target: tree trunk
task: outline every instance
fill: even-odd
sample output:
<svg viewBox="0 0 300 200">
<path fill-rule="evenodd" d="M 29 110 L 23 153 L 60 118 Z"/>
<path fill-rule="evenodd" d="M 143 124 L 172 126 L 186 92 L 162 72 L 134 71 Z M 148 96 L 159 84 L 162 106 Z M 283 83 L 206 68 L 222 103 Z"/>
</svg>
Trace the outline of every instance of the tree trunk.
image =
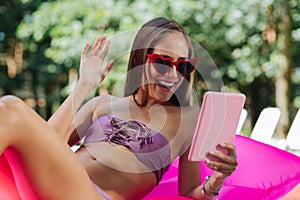
<svg viewBox="0 0 300 200">
<path fill-rule="evenodd" d="M 289 0 L 281 0 L 277 7 L 280 11 L 280 20 L 278 24 L 278 47 L 280 54 L 280 60 L 278 64 L 279 65 L 277 74 L 275 80 L 275 87 L 276 106 L 281 110 L 281 116 L 277 128 L 276 136 L 280 138 L 285 137 L 288 131 L 290 123 L 289 116 L 289 104 L 290 100 L 289 96 L 290 92 L 290 82 L 291 60 L 291 50 L 290 52 L 291 44 L 291 22 L 290 13 Z"/>
</svg>

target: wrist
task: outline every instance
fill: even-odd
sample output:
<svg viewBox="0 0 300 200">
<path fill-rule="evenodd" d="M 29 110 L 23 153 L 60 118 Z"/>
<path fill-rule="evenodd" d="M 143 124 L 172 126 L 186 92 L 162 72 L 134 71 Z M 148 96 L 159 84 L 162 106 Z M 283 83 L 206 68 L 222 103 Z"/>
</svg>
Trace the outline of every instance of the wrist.
<svg viewBox="0 0 300 200">
<path fill-rule="evenodd" d="M 96 88 L 95 84 L 91 83 L 92 82 L 82 81 L 79 79 L 76 85 L 76 87 L 80 89 L 81 90 L 86 90 L 91 91 L 92 89 Z"/>
<path fill-rule="evenodd" d="M 222 186 L 225 180 L 225 179 L 224 177 L 220 177 L 218 176 L 212 175 L 210 179 L 210 181 L 211 185 L 215 188 L 218 188 Z"/>
<path fill-rule="evenodd" d="M 206 196 L 207 198 L 211 199 L 215 198 L 218 199 L 218 195 L 220 190 L 221 190 L 222 184 L 224 181 L 224 179 L 221 184 L 217 183 L 220 182 L 215 179 L 214 181 L 212 176 L 207 176 L 205 179 L 205 180 L 202 185 L 201 190 L 202 196 Z"/>
</svg>

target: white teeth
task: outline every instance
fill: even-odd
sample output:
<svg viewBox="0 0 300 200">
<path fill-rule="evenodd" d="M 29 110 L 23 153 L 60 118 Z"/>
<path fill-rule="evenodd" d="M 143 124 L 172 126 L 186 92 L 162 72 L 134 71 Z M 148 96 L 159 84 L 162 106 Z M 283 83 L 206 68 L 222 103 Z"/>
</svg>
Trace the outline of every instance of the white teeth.
<svg viewBox="0 0 300 200">
<path fill-rule="evenodd" d="M 174 86 L 175 83 L 171 82 L 159 81 L 159 85 L 160 83 L 161 85 L 166 87 L 170 87 Z"/>
</svg>

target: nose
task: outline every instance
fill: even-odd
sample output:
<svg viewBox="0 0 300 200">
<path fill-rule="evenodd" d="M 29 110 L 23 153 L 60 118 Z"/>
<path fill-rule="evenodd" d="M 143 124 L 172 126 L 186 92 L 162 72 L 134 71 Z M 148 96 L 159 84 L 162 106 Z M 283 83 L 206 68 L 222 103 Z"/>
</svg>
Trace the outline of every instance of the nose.
<svg viewBox="0 0 300 200">
<path fill-rule="evenodd" d="M 171 70 L 169 71 L 167 75 L 170 79 L 174 79 L 178 78 L 177 69 L 176 71 L 176 67 L 177 66 L 173 65 Z"/>
</svg>

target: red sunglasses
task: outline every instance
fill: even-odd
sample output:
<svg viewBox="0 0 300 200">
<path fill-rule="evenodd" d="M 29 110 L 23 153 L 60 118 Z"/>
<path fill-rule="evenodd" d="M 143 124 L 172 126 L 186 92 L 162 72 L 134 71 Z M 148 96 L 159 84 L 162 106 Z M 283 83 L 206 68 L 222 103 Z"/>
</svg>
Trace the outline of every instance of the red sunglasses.
<svg viewBox="0 0 300 200">
<path fill-rule="evenodd" d="M 161 55 L 153 53 L 154 54 L 146 54 L 146 55 L 150 60 L 150 61 L 156 70 L 156 71 L 162 75 L 164 75 L 169 72 L 170 72 L 174 65 L 176 66 L 176 70 L 185 77 L 186 77 L 194 71 L 196 66 L 197 66 L 198 60 L 197 58 L 193 58 L 189 59 L 180 58 L 176 61 L 174 62 L 172 58 L 168 57 L 164 57 Z"/>
</svg>

